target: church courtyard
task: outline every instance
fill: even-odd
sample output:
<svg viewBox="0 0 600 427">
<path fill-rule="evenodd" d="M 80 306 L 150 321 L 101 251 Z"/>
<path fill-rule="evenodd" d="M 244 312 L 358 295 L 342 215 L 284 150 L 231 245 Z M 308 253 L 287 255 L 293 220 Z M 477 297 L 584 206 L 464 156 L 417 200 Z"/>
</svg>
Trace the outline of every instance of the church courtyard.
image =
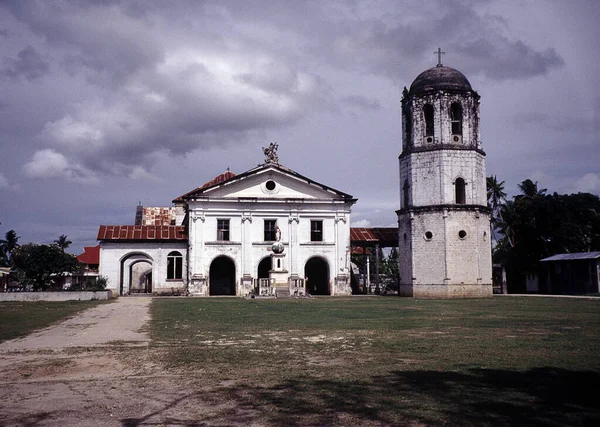
<svg viewBox="0 0 600 427">
<path fill-rule="evenodd" d="M 596 354 L 600 344 L 600 299 L 496 296 L 488 299 L 452 300 L 428 300 L 387 297 L 353 297 L 292 299 L 282 300 L 225 298 L 162 298 L 130 297 L 96 305 L 61 323 L 19 339 L 0 342 L 0 425 L 80 426 L 211 425 L 532 425 L 541 426 L 598 425 L 600 417 L 595 391 L 600 385 L 600 362 Z M 25 303 L 20 309 L 35 317 L 47 307 Z M 14 306 L 1 303 L 0 314 Z M 3 322 L 0 337 L 10 327 Z"/>
</svg>

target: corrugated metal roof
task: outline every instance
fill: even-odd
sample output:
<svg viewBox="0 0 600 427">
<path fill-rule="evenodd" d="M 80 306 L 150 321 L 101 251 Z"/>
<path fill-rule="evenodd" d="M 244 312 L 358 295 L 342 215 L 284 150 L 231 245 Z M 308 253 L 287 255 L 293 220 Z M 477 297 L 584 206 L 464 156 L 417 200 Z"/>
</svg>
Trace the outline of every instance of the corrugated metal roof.
<svg viewBox="0 0 600 427">
<path fill-rule="evenodd" d="M 77 256 L 77 260 L 81 263 L 91 265 L 99 264 L 99 258 L 100 246 L 98 245 L 92 247 L 86 246 L 83 253 Z"/>
<path fill-rule="evenodd" d="M 382 246 L 387 246 L 394 247 L 398 246 L 398 228 L 360 228 L 354 227 L 350 229 L 351 244 L 374 244 L 378 243 Z"/>
<path fill-rule="evenodd" d="M 600 252 L 596 251 L 597 252 L 583 252 L 573 253 L 557 254 L 547 258 L 540 260 L 540 262 L 559 261 L 577 260 L 590 259 L 596 259 L 600 258 Z"/>
<path fill-rule="evenodd" d="M 161 225 L 159 226 L 123 225 L 101 225 L 98 233 L 97 240 L 104 241 L 126 240 L 127 241 L 177 241 L 187 240 L 188 237 L 184 226 Z"/>
</svg>

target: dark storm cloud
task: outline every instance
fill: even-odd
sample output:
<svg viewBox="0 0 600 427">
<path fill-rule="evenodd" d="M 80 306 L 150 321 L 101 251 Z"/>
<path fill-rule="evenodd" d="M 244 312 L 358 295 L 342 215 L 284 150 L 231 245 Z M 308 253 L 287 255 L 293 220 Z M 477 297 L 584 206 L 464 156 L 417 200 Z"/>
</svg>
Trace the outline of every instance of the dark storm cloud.
<svg viewBox="0 0 600 427">
<path fill-rule="evenodd" d="M 381 73 L 395 80 L 403 79 L 411 58 L 421 59 L 426 57 L 426 62 L 435 65 L 432 47 L 439 46 L 451 56 L 441 58 L 444 63 L 453 64 L 460 58 L 461 70 L 467 74 L 482 73 L 493 80 L 524 79 L 545 74 L 564 65 L 564 61 L 554 48 L 535 49 L 524 40 L 514 39 L 506 36 L 506 21 L 502 17 L 486 14 L 481 15 L 466 2 L 454 1 L 433 2 L 436 7 L 425 9 L 406 20 L 400 10 L 392 20 L 387 16 L 380 18 L 345 20 L 338 23 L 330 48 L 335 58 L 354 67 L 359 67 L 377 74 Z"/>
<path fill-rule="evenodd" d="M 17 54 L 17 58 L 10 58 L 6 59 L 4 68 L 0 69 L 0 74 L 11 79 L 15 79 L 24 78 L 28 80 L 34 80 L 40 78 L 49 72 L 50 66 L 48 62 L 44 60 L 36 50 L 32 46 L 28 46 Z"/>
<path fill-rule="evenodd" d="M 550 48 L 540 51 L 536 51 L 522 41 L 512 41 L 498 36 L 495 40 L 482 38 L 466 41 L 456 46 L 458 53 L 465 55 L 482 64 L 482 71 L 489 77 L 496 80 L 515 79 L 520 79 L 549 74 L 551 70 L 564 66 L 564 60 L 554 49 Z"/>
<path fill-rule="evenodd" d="M 101 89 L 95 96 L 75 101 L 66 107 L 67 113 L 47 122 L 35 140 L 42 145 L 23 170 L 29 177 L 57 176 L 62 172 L 67 179 L 78 179 L 81 175 L 112 174 L 130 170 L 132 165 L 150 166 L 153 152 L 164 151 L 180 155 L 195 149 L 225 143 L 224 137 L 238 136 L 233 142 L 243 139 L 244 132 L 294 123 L 310 111 L 328 106 L 329 87 L 319 76 L 274 55 L 268 48 L 260 48 L 248 37 L 244 37 L 232 29 L 227 40 L 221 34 L 228 25 L 225 11 L 216 3 L 207 13 L 199 4 L 176 3 L 167 12 L 160 3 L 152 3 L 142 11 L 139 3 L 64 3 L 26 2 L 11 4 L 10 12 L 44 40 L 66 72 L 73 78 L 82 75 L 86 82 Z M 163 13 L 174 15 L 174 21 L 166 25 Z M 187 19 L 191 10 L 195 19 Z"/>
<path fill-rule="evenodd" d="M 105 7 L 102 3 L 26 1 L 9 3 L 9 9 L 18 20 L 25 24 L 37 35 L 43 38 L 49 47 L 55 49 L 55 54 L 60 56 L 61 50 L 66 52 L 62 60 L 63 64 L 71 73 L 82 71 L 93 82 L 103 85 L 109 83 L 119 85 L 138 70 L 151 65 L 160 60 L 162 55 L 161 44 L 152 37 L 152 32 L 145 26 L 145 22 L 136 20 L 124 15 L 118 7 Z"/>
</svg>

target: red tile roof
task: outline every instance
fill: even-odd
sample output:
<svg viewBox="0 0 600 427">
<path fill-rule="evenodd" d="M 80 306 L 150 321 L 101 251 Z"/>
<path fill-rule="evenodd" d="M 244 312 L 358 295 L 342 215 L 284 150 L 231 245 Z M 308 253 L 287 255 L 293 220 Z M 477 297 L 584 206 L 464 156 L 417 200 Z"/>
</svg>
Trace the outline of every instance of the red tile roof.
<svg viewBox="0 0 600 427">
<path fill-rule="evenodd" d="M 201 186 L 196 188 L 173 200 L 173 202 L 182 202 L 186 196 L 193 194 L 199 190 L 203 189 L 219 184 L 228 180 L 235 177 L 236 173 L 231 172 L 228 167 L 227 171 L 217 176 L 211 180 L 205 183 Z"/>
<path fill-rule="evenodd" d="M 101 225 L 98 233 L 97 240 L 104 241 L 116 241 L 114 240 L 128 241 L 184 241 L 188 239 L 187 233 L 184 226 L 161 225 L 157 226 L 125 225 Z"/>
<path fill-rule="evenodd" d="M 381 246 L 394 247 L 398 246 L 398 228 L 355 228 L 350 229 L 351 244 L 355 245 L 377 244 Z"/>
<path fill-rule="evenodd" d="M 99 260 L 100 246 L 99 245 L 91 247 L 86 246 L 83 253 L 77 256 L 77 260 L 82 264 L 95 265 L 99 264 Z"/>
<path fill-rule="evenodd" d="M 221 183 L 230 179 L 236 176 L 236 174 L 232 172 L 228 169 L 227 171 L 221 174 L 209 181 L 203 184 L 200 188 L 201 189 L 202 189 Z"/>
</svg>

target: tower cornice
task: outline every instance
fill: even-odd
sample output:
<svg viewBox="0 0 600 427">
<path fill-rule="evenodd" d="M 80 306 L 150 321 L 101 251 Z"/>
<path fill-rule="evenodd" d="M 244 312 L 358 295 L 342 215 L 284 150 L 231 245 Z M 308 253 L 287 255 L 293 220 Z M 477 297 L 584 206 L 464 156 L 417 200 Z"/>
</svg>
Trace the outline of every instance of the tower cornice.
<svg viewBox="0 0 600 427">
<path fill-rule="evenodd" d="M 456 211 L 471 211 L 469 212 L 477 211 L 483 214 L 487 215 L 491 213 L 491 209 L 489 207 L 481 205 L 465 204 L 443 204 L 439 205 L 411 206 L 396 211 L 396 214 L 405 214 L 416 213 L 433 212 Z"/>
<path fill-rule="evenodd" d="M 483 156 L 487 156 L 486 155 L 485 151 L 479 148 L 476 148 L 472 146 L 461 146 L 450 144 L 438 144 L 430 146 L 425 146 L 408 148 L 399 155 L 399 159 L 405 158 L 411 154 L 427 152 L 436 151 L 474 151 Z"/>
</svg>

